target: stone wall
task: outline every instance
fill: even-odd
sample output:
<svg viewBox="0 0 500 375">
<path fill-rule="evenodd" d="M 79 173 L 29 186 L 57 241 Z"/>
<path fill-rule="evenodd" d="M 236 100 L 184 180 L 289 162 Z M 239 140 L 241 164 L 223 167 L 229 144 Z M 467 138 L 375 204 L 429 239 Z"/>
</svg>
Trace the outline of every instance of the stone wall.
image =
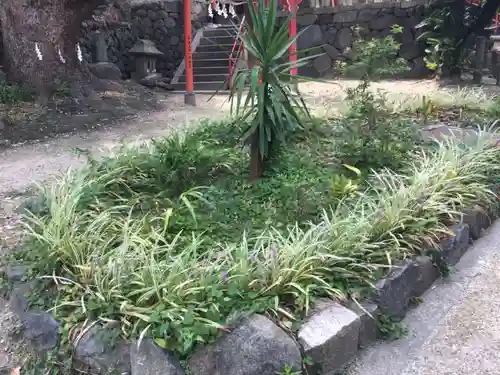
<svg viewBox="0 0 500 375">
<path fill-rule="evenodd" d="M 2 28 L 0 23 L 0 68 L 3 64 L 4 56 L 3 48 L 3 43 Z"/>
<path fill-rule="evenodd" d="M 403 26 L 403 33 L 395 36 L 402 43 L 399 55 L 407 60 L 411 68 L 408 75 L 412 77 L 420 77 L 428 73 L 423 59 L 424 53 L 424 46 L 416 41 L 419 32 L 414 27 L 424 19 L 425 6 L 422 1 L 406 1 L 401 3 L 389 2 L 334 7 L 312 8 L 304 8 L 299 11 L 297 21 L 299 30 L 308 28 L 298 40 L 298 50 L 302 50 L 320 46 L 326 54 L 315 59 L 309 66 L 302 68 L 301 74 L 315 77 L 328 75 L 332 73 L 332 65 L 335 60 L 348 60 L 348 56 L 344 56 L 344 51 L 351 46 L 354 39 L 353 29 L 357 26 L 363 30 L 361 35 L 366 38 L 390 36 L 391 26 L 395 24 Z M 311 54 L 317 54 L 321 52 L 317 49 L 309 52 Z"/>
<path fill-rule="evenodd" d="M 184 22 L 182 12 L 182 0 L 168 1 L 136 1 L 120 4 L 121 23 L 100 28 L 106 35 L 109 61 L 115 63 L 121 70 L 124 78 L 129 78 L 131 73 L 134 69 L 133 60 L 128 51 L 138 39 L 149 39 L 155 42 L 157 48 L 165 54 L 158 59 L 157 70 L 168 78 L 172 78 L 177 67 L 181 63 L 184 53 Z M 83 36 L 80 41 L 85 59 L 93 62 L 93 42 L 94 36 L 99 27 L 99 23 L 89 19 L 82 25 Z M 193 1 L 192 6 L 192 21 L 193 33 L 207 21 L 207 8 L 198 1 Z M 103 9 L 97 9 L 93 18 L 98 19 Z"/>
<path fill-rule="evenodd" d="M 397 2 L 383 2 L 368 4 L 343 5 L 335 7 L 310 7 L 305 1 L 298 13 L 297 20 L 300 29 L 310 26 L 298 41 L 298 50 L 323 45 L 325 55 L 318 58 L 308 66 L 301 69 L 301 73 L 310 76 L 325 76 L 332 72 L 333 61 L 347 59 L 343 54 L 344 49 L 350 46 L 353 40 L 352 27 L 360 26 L 366 30 L 365 36 L 375 37 L 388 35 L 392 24 L 398 24 L 404 27 L 404 32 L 399 37 L 402 44 L 400 55 L 407 59 L 412 69 L 409 75 L 413 77 L 421 77 L 427 73 L 423 59 L 423 46 L 416 42 L 417 32 L 414 27 L 423 19 L 425 0 Z M 96 9 L 92 20 L 85 21 L 82 25 L 83 36 L 80 41 L 85 60 L 93 62 L 93 38 L 98 29 L 106 35 L 108 50 L 108 59 L 120 68 L 124 78 L 129 78 L 134 68 L 132 59 L 128 52 L 138 38 L 146 38 L 154 41 L 158 49 L 164 53 L 157 65 L 158 71 L 168 78 L 172 78 L 176 69 L 183 59 L 184 39 L 183 29 L 182 0 L 153 1 L 149 0 L 130 0 L 116 5 L 120 15 L 120 23 L 103 27 L 99 20 L 105 7 Z M 207 22 L 207 6 L 200 0 L 194 0 L 192 7 L 192 19 L 193 33 Z M 0 35 L 0 66 L 3 55 Z"/>
<path fill-rule="evenodd" d="M 312 7 L 304 2 L 297 15 L 298 30 L 308 28 L 298 41 L 298 50 L 321 46 L 326 55 L 317 58 L 309 66 L 301 68 L 301 74 L 314 77 L 327 76 L 333 72 L 334 61 L 348 59 L 344 54 L 345 49 L 351 46 L 354 38 L 353 28 L 357 26 L 363 28 L 363 37 L 382 37 L 390 34 L 391 25 L 397 24 L 403 27 L 403 33 L 396 36 L 402 44 L 400 53 L 408 62 L 411 68 L 408 77 L 422 77 L 428 73 L 423 59 L 425 47 L 416 41 L 417 33 L 415 26 L 424 18 L 425 0 L 411 0 L 398 2 L 390 1 L 366 4 L 342 5 L 334 7 Z M 158 49 L 164 53 L 157 65 L 158 71 L 168 78 L 172 78 L 176 69 L 183 59 L 183 33 L 184 23 L 182 13 L 182 0 L 135 0 L 123 3 L 119 7 L 122 22 L 100 29 L 106 34 L 109 60 L 117 64 L 125 78 L 129 78 L 134 68 L 132 59 L 128 52 L 138 38 L 145 38 L 154 41 Z M 90 19 L 82 25 L 83 37 L 80 41 L 87 61 L 92 61 L 93 36 L 99 28 L 99 22 Z M 193 33 L 208 22 L 206 2 L 195 0 L 192 6 L 192 19 Z M 103 9 L 97 9 L 94 18 L 98 20 Z M 317 54 L 318 49 L 308 53 Z"/>
</svg>

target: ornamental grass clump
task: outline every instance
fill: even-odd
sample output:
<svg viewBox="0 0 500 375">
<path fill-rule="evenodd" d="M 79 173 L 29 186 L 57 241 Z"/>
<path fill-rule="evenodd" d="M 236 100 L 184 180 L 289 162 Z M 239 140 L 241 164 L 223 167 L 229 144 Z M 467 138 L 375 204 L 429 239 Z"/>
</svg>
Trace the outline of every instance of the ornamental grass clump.
<svg viewBox="0 0 500 375">
<path fill-rule="evenodd" d="M 47 301 L 56 317 L 75 328 L 83 329 L 91 321 L 118 321 L 124 335 L 131 337 L 151 337 L 161 346 L 186 356 L 197 343 L 212 342 L 221 331 L 227 331 L 239 316 L 256 312 L 268 313 L 290 330 L 311 307 L 318 296 L 344 301 L 350 296 L 363 296 L 391 265 L 401 259 L 414 255 L 438 242 L 449 226 L 459 220 L 463 209 L 477 203 L 488 205 L 497 198 L 492 189 L 500 173 L 500 153 L 490 128 L 482 131 L 472 145 L 451 139 L 415 153 L 410 164 L 401 172 L 386 170 L 372 171 L 365 189 L 331 207 L 325 207 L 314 223 L 293 223 L 289 227 L 243 232 L 230 243 L 206 243 L 206 234 L 182 229 L 173 223 L 188 216 L 198 221 L 197 204 L 204 204 L 204 189 L 192 185 L 192 180 L 186 180 L 185 191 L 168 197 L 151 183 L 157 179 L 149 167 L 156 156 L 154 147 L 130 152 L 130 169 L 104 168 L 91 164 L 82 170 L 68 172 L 52 187 L 44 190 L 47 214 L 27 214 L 23 222 L 30 234 L 24 259 L 32 264 L 34 273 L 52 287 L 56 296 Z M 242 160 L 236 159 L 227 163 L 214 163 L 225 168 L 235 167 Z M 208 170 L 199 168 L 193 158 L 190 173 Z M 210 167 L 208 183 L 219 177 Z M 113 202 L 113 186 L 122 189 Z M 148 207 L 143 202 L 149 191 Z"/>
</svg>

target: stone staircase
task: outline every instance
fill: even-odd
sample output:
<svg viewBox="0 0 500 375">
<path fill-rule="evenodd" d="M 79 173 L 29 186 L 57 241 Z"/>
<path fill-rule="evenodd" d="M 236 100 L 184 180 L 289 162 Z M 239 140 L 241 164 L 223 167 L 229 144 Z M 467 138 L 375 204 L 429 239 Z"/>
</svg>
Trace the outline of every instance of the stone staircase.
<svg viewBox="0 0 500 375">
<path fill-rule="evenodd" d="M 193 44 L 193 62 L 194 88 L 195 92 L 204 91 L 214 92 L 218 90 L 228 90 L 227 81 L 229 70 L 229 57 L 232 51 L 237 32 L 233 25 L 218 25 L 211 28 L 205 28 L 201 37 L 196 44 L 196 35 Z M 186 74 L 185 76 L 184 64 L 179 68 L 183 70 L 177 74 L 172 80 L 172 84 L 175 90 L 185 91 Z M 238 46 L 233 53 L 237 54 Z"/>
</svg>

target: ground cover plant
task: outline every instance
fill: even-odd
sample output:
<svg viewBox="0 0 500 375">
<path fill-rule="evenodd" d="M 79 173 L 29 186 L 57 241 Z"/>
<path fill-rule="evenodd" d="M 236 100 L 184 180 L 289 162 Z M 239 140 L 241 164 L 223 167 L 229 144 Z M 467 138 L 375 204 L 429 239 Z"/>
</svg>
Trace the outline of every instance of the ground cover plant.
<svg viewBox="0 0 500 375">
<path fill-rule="evenodd" d="M 239 148 L 234 124 L 206 124 L 187 136 L 159 141 L 142 149 L 126 149 L 115 157 L 101 161 L 91 160 L 86 168 L 68 173 L 55 185 L 45 190 L 45 210 L 27 217 L 26 224 L 31 233 L 24 259 L 32 263 L 34 275 L 46 275 L 49 285 L 58 280 L 57 301 L 49 303 L 58 319 L 66 319 L 71 326 L 97 319 L 121 321 L 126 336 L 152 335 L 159 344 L 186 355 L 197 342 L 210 342 L 240 314 L 266 311 L 289 327 L 309 309 L 317 296 L 328 296 L 341 300 L 362 295 L 389 265 L 437 241 L 446 231 L 446 226 L 459 219 L 460 210 L 477 202 L 490 203 L 495 197 L 492 187 L 498 174 L 499 151 L 489 133 L 482 134 L 475 145 L 469 146 L 457 141 L 412 151 L 404 166 L 398 170 L 359 171 L 351 166 L 344 167 L 335 157 L 335 138 L 328 137 L 323 123 L 312 124 L 309 130 L 289 136 L 295 142 L 286 148 L 267 177 L 254 184 L 248 184 L 246 165 L 248 155 Z"/>
</svg>

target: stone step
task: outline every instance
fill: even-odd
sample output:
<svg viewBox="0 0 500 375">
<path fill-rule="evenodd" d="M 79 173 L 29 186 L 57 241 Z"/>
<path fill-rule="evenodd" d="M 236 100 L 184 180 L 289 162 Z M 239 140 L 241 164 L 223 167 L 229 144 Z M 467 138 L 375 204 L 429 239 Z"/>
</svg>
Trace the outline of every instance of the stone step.
<svg viewBox="0 0 500 375">
<path fill-rule="evenodd" d="M 202 66 L 194 67 L 192 72 L 196 75 L 217 74 L 228 74 L 228 65 L 224 66 Z"/>
<path fill-rule="evenodd" d="M 221 59 L 193 59 L 193 67 L 228 67 L 229 61 L 228 57 Z"/>
<path fill-rule="evenodd" d="M 235 37 L 231 36 L 218 36 L 214 37 L 208 37 L 210 38 L 205 37 L 201 38 L 200 43 L 201 46 L 212 45 L 234 45 L 235 39 Z"/>
<path fill-rule="evenodd" d="M 195 53 L 198 52 L 206 52 L 221 51 L 225 51 L 229 54 L 233 47 L 233 43 L 229 43 L 231 44 L 216 44 L 198 45 L 196 49 L 195 48 Z"/>
<path fill-rule="evenodd" d="M 203 35 L 203 36 L 208 38 L 215 37 L 225 37 L 229 36 L 234 38 L 237 34 L 237 28 L 229 27 L 220 27 L 220 28 L 204 30 Z"/>
<path fill-rule="evenodd" d="M 215 82 L 195 82 L 194 85 L 194 90 L 195 92 L 202 91 L 208 91 L 214 93 L 219 90 L 227 90 L 227 85 L 224 81 L 217 82 L 213 81 Z M 173 85 L 174 90 L 183 91 L 185 90 L 185 84 L 183 83 L 178 83 Z"/>
<path fill-rule="evenodd" d="M 229 59 L 229 55 L 231 54 L 232 50 L 232 49 L 228 51 L 222 50 L 218 51 L 204 52 L 194 51 L 196 52 L 192 55 L 194 60 L 221 59 L 225 59 L 223 58 Z"/>
<path fill-rule="evenodd" d="M 214 82 L 212 81 L 221 82 L 226 81 L 228 74 L 227 70 L 225 73 L 221 74 L 195 74 L 194 73 L 193 78 L 196 85 L 196 82 Z M 184 73 L 183 75 L 179 77 L 179 83 L 184 82 L 186 81 L 186 77 Z"/>
</svg>

